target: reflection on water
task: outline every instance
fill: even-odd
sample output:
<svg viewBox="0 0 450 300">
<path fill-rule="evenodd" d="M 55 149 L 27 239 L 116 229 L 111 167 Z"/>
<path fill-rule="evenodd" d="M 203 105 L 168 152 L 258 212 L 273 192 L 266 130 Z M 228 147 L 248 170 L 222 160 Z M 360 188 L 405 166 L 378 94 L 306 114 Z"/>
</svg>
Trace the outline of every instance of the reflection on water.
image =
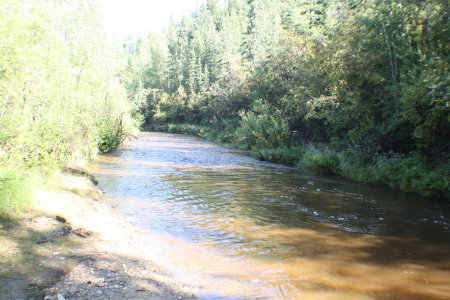
<svg viewBox="0 0 450 300">
<path fill-rule="evenodd" d="M 157 261 L 172 267 L 172 272 L 203 299 L 450 299 L 450 206 L 435 208 L 436 203 L 413 195 L 354 184 L 334 178 L 316 176 L 306 171 L 257 161 L 242 154 L 195 138 L 171 134 L 145 133 L 129 145 L 114 153 L 100 157 L 95 166 L 100 185 L 112 203 L 135 224 L 143 230 L 154 245 L 149 251 Z"/>
</svg>

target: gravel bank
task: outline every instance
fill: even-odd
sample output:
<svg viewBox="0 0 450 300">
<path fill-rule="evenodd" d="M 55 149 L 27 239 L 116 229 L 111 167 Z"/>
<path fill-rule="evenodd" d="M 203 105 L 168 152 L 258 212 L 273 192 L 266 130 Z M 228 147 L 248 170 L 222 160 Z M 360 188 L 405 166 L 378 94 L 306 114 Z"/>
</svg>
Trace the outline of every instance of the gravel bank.
<svg viewBox="0 0 450 300">
<path fill-rule="evenodd" d="M 170 274 L 164 270 L 164 266 L 159 266 L 146 255 L 147 250 L 152 246 L 151 241 L 146 241 L 135 227 L 102 201 L 102 194 L 89 179 L 83 176 L 63 175 L 61 182 L 63 187 L 62 191 L 35 190 L 35 210 L 20 221 L 1 226 L 0 238 L 7 242 L 0 244 L 0 256 L 5 255 L 4 263 L 0 263 L 0 287 L 0 299 L 138 299 L 198 299 L 186 286 L 172 280 Z M 13 258 L 17 251 L 26 254 L 18 264 Z M 25 232 L 23 239 L 16 238 Z"/>
</svg>

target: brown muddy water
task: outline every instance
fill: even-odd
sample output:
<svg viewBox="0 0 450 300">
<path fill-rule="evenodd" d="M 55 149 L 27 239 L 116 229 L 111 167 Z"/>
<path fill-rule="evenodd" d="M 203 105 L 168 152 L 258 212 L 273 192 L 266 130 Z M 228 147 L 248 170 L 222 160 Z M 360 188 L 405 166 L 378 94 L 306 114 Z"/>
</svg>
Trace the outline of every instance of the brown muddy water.
<svg viewBox="0 0 450 300">
<path fill-rule="evenodd" d="M 156 262 L 167 267 L 171 274 L 202 299 L 450 299 L 450 205 L 410 194 L 366 186 L 331 177 L 322 177 L 308 171 L 255 160 L 236 150 L 227 149 L 193 137 L 161 133 L 142 133 L 139 138 L 112 154 L 101 156 L 94 165 L 96 175 L 111 204 L 144 232 L 151 244 L 148 250 Z"/>
</svg>

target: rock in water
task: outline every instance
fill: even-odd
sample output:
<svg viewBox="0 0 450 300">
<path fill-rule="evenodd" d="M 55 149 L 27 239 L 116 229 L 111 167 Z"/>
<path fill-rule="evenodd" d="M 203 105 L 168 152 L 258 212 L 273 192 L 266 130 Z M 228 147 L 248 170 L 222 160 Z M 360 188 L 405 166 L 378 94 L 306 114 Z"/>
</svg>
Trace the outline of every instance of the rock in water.
<svg viewBox="0 0 450 300">
<path fill-rule="evenodd" d="M 56 220 L 62 223 L 67 223 L 67 219 L 61 216 L 56 216 Z"/>
<path fill-rule="evenodd" d="M 58 294 L 57 296 L 57 300 L 65 300 L 64 296 L 62 294 Z"/>
</svg>

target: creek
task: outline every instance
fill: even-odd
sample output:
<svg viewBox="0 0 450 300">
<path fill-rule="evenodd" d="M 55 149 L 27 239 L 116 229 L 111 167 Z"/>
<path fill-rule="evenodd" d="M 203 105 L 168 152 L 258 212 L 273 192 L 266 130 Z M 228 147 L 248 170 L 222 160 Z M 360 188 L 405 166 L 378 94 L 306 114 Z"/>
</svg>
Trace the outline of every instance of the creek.
<svg viewBox="0 0 450 300">
<path fill-rule="evenodd" d="M 259 161 L 247 156 L 245 152 L 225 148 L 194 137 L 162 133 L 141 133 L 138 138 L 112 153 L 100 156 L 94 164 L 94 172 L 111 205 L 138 227 L 151 242 L 149 252 L 158 264 L 165 265 L 172 275 L 202 299 L 450 299 L 450 207 L 448 203 L 382 188 L 353 183 L 336 177 L 319 176 L 310 171 Z"/>
</svg>

